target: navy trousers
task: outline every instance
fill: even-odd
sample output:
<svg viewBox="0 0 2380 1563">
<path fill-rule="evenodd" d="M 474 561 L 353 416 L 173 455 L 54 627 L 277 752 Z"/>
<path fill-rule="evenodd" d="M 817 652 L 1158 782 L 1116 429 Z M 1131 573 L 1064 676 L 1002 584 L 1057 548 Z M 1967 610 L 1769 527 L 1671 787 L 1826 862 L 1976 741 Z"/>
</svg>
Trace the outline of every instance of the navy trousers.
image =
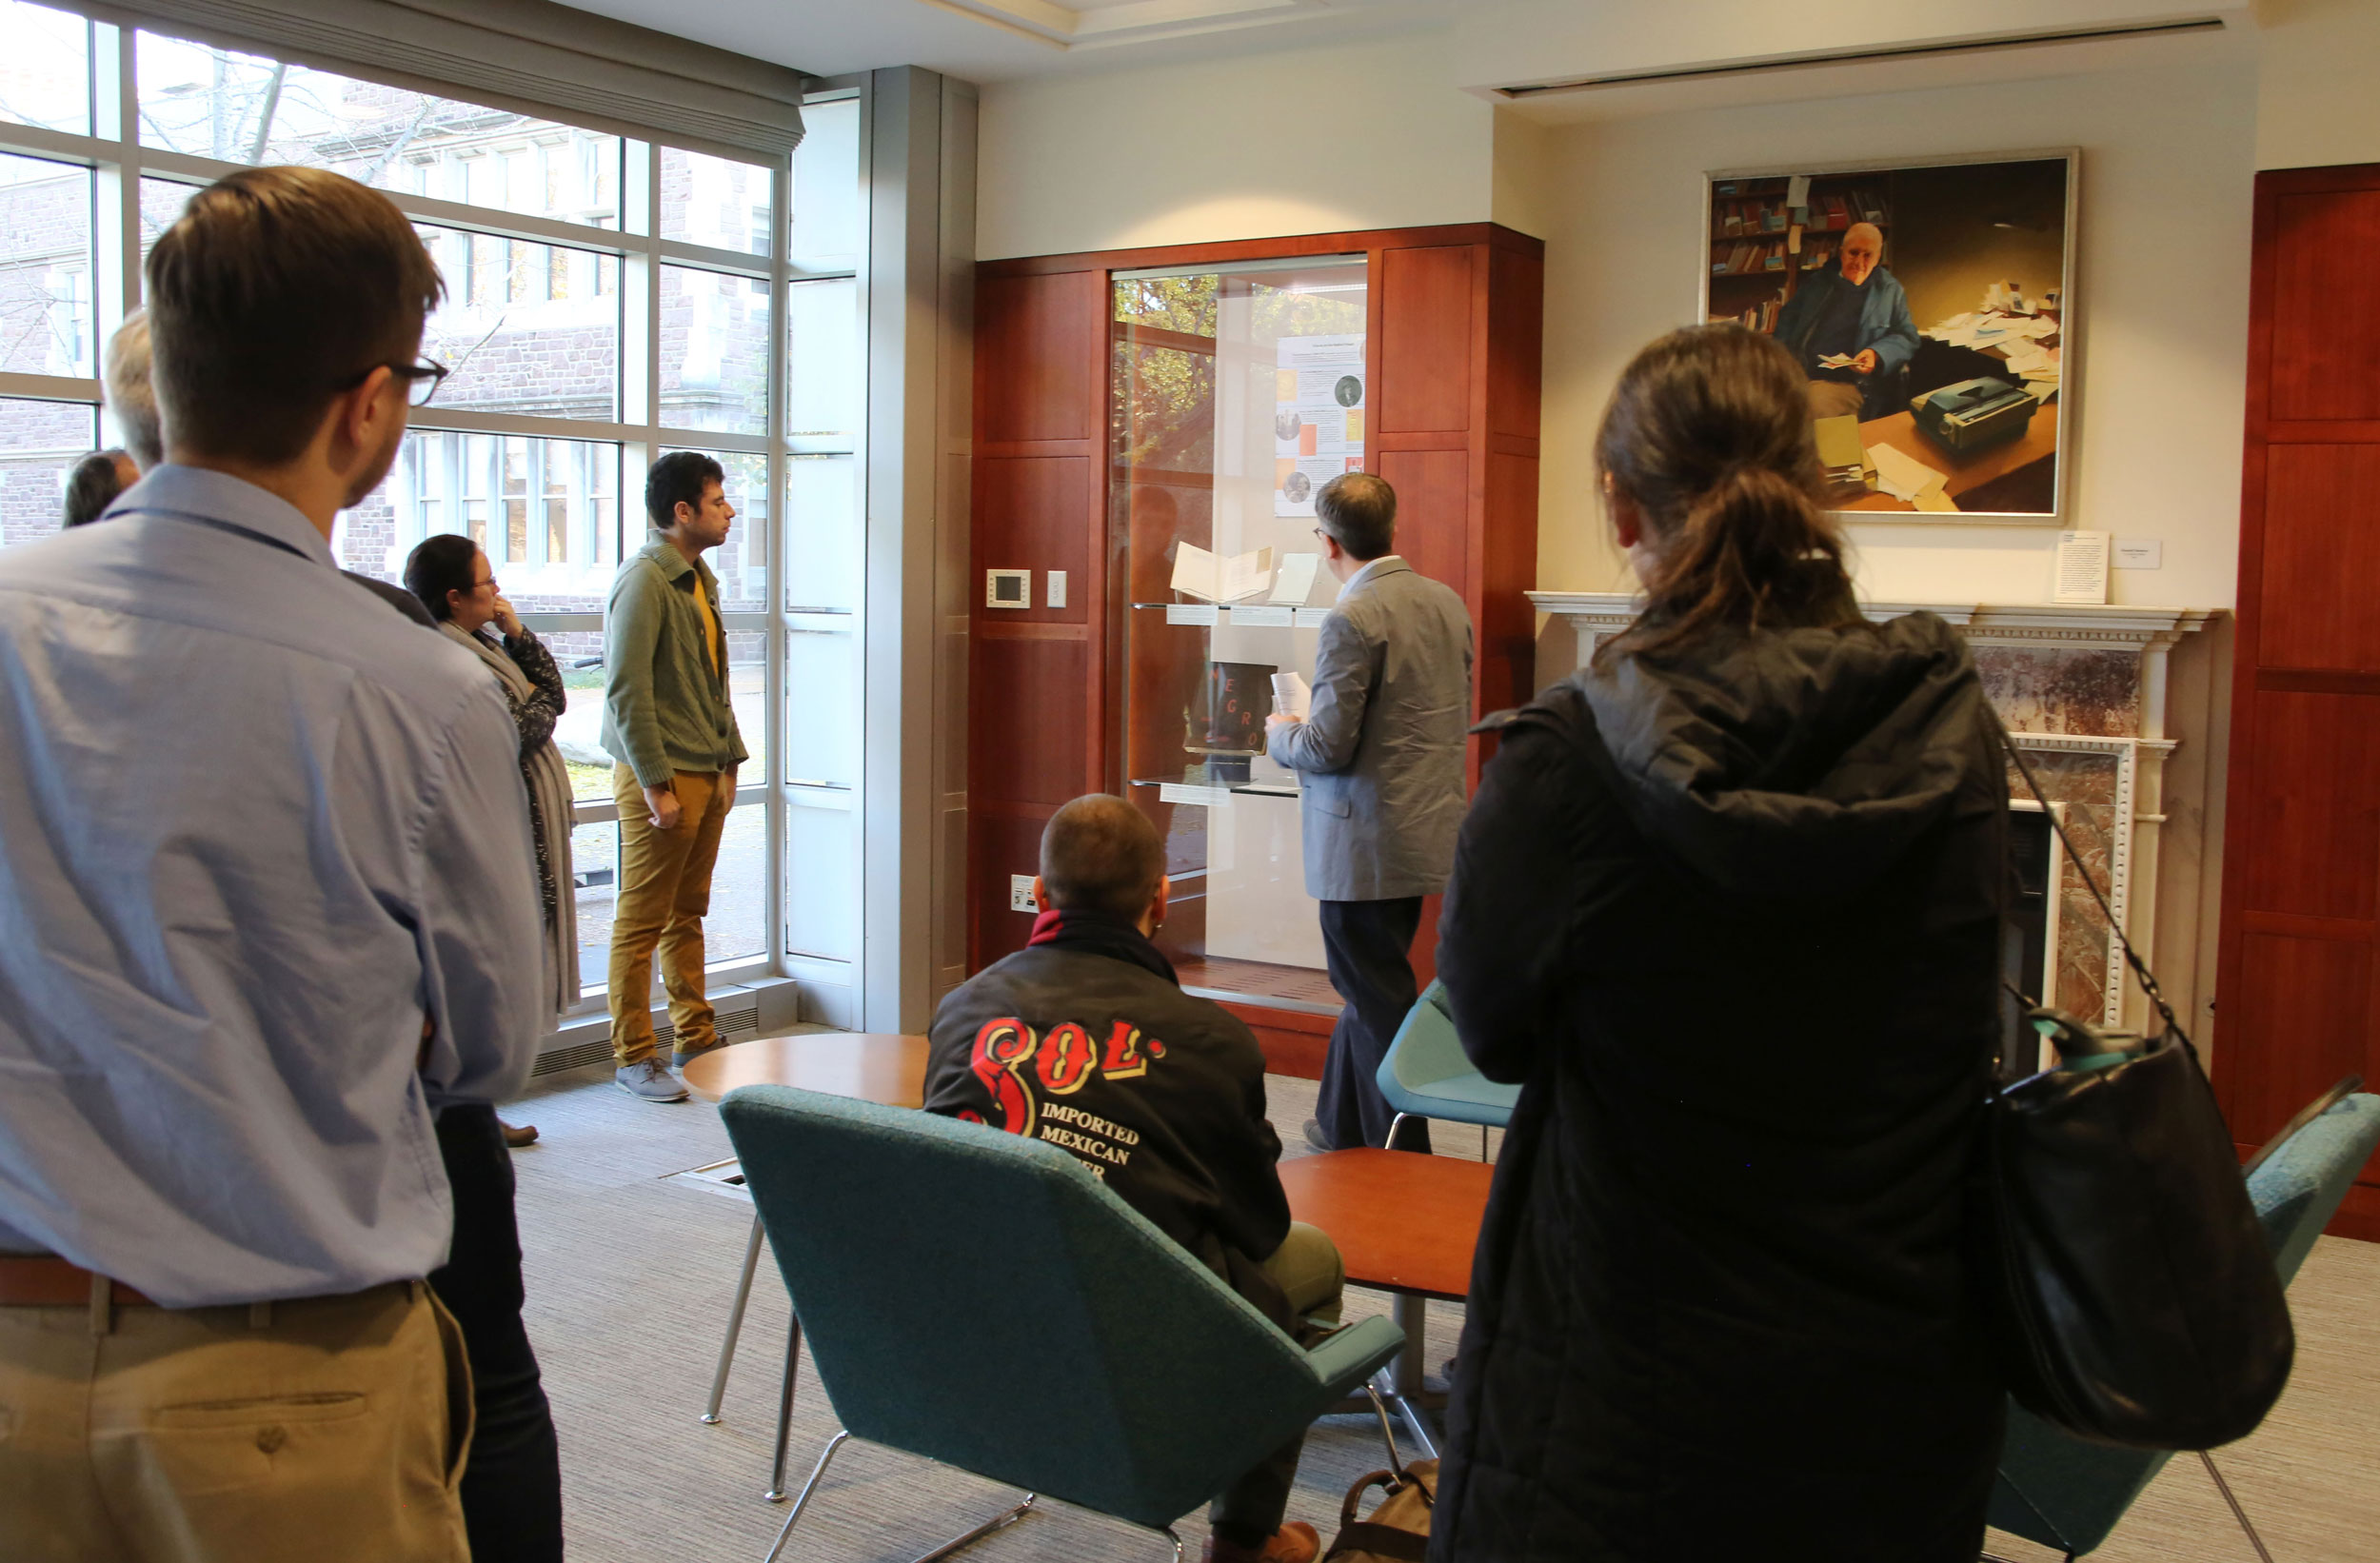
<svg viewBox="0 0 2380 1563">
<path fill-rule="evenodd" d="M 1409 952 L 1419 922 L 1421 897 L 1319 902 L 1329 977 L 1344 1004 L 1329 1041 L 1318 1105 L 1318 1124 L 1333 1148 L 1383 1145 L 1395 1115 L 1376 1085 L 1377 1069 L 1418 994 Z M 1427 1120 L 1409 1122 L 1398 1138 L 1398 1148 L 1427 1153 L 1431 1148 Z"/>
<path fill-rule="evenodd" d="M 459 1489 L 473 1557 L 508 1563 L 559 1563 L 564 1555 L 561 1489 L 556 1434 L 537 1362 L 522 1318 L 524 1289 L 511 1161 L 492 1105 L 449 1105 L 439 1112 L 436 1127 L 453 1200 L 454 1235 L 447 1262 L 427 1278 L 460 1326 L 473 1377 L 477 1430 Z"/>
</svg>

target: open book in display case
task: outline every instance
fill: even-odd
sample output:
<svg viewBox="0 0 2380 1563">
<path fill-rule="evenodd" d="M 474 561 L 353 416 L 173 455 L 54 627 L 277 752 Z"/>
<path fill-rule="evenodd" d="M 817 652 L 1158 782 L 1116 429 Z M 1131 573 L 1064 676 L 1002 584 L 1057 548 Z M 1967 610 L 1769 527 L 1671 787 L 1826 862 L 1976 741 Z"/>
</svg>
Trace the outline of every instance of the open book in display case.
<svg viewBox="0 0 2380 1563">
<path fill-rule="evenodd" d="M 1255 1027 L 1275 1071 L 1316 1076 L 1339 1002 L 1325 974 L 1316 904 L 1304 892 L 1298 778 L 1262 755 L 1264 718 L 1312 680 L 1319 633 L 1338 590 L 1315 534 L 1314 492 L 1344 470 L 1378 472 L 1398 490 L 1398 553 L 1462 594 L 1476 628 L 1475 715 L 1516 703 L 1531 694 L 1536 619 L 1524 593 L 1536 575 L 1542 257 L 1540 242 L 1485 224 L 989 262 L 978 266 L 973 529 L 974 568 L 1065 572 L 1061 606 L 1037 588 L 1024 608 L 976 606 L 970 627 L 969 970 L 1023 946 L 1033 917 L 1014 907 L 1016 879 L 1033 876 L 1042 823 L 1066 800 L 1095 790 L 1131 797 L 1164 836 L 1174 893 L 1159 941 L 1189 988 L 1222 1001 Z M 1426 981 L 1437 914 L 1432 900 L 1415 956 Z"/>
</svg>

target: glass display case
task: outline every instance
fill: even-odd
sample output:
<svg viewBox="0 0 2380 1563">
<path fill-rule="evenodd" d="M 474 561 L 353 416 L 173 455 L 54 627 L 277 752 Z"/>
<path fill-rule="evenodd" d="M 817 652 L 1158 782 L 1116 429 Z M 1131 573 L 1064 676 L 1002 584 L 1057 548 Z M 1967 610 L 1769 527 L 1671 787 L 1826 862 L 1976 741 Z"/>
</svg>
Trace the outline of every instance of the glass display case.
<svg viewBox="0 0 2380 1563">
<path fill-rule="evenodd" d="M 1367 466 L 1369 266 L 1359 254 L 1112 274 L 1107 508 L 1111 608 L 1121 639 L 1121 775 L 1165 839 L 1173 894 L 1160 943 L 1187 987 L 1206 995 L 1325 1015 L 1339 1007 L 1327 979 L 1316 904 L 1304 890 L 1298 776 L 1264 756 L 1265 718 L 1311 683 L 1319 629 L 1339 590 L 1316 533 L 1315 492 L 1333 476 Z"/>
</svg>

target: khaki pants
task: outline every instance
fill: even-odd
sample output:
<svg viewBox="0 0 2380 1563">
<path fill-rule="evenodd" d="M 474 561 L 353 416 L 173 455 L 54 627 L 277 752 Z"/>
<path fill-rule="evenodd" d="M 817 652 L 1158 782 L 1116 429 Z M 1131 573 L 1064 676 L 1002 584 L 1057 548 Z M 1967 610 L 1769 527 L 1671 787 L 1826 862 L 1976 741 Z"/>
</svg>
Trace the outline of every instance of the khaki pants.
<svg viewBox="0 0 2380 1563">
<path fill-rule="evenodd" d="M 1340 1317 L 1344 1282 L 1344 1263 L 1331 1237 L 1319 1228 L 1293 1220 L 1280 1246 L 1260 1267 L 1286 1295 L 1293 1316 L 1336 1326 Z M 1303 1438 L 1302 1433 L 1231 1485 L 1209 1508 L 1210 1526 L 1242 1533 L 1242 1545 L 1251 1545 L 1279 1530 L 1296 1478 Z"/>
<path fill-rule="evenodd" d="M 713 1009 L 704 996 L 704 925 L 721 837 L 732 798 L 718 773 L 677 773 L 672 782 L 681 810 L 677 826 L 665 832 L 652 826 L 642 788 L 628 766 L 615 764 L 614 790 L 619 811 L 619 880 L 606 981 L 615 1063 L 623 1068 L 649 1057 L 656 1048 L 648 999 L 657 957 L 679 1050 L 710 1047 L 717 1039 Z"/>
<path fill-rule="evenodd" d="M 341 1296 L 272 1304 L 192 1309 L 0 1306 L 0 1557 L 14 1563 L 314 1563 L 327 1558 L 466 1563 L 469 1553 L 456 1488 L 471 1437 L 471 1390 L 459 1330 L 422 1282 L 405 1282 Z"/>
</svg>

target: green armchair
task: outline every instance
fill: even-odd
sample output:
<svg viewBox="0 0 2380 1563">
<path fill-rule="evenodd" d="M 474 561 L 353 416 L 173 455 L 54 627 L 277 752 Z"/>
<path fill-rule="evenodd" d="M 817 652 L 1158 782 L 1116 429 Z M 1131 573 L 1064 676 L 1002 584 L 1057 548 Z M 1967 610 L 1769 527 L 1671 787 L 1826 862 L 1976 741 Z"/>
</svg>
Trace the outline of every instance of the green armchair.
<svg viewBox="0 0 2380 1563">
<path fill-rule="evenodd" d="M 836 1450 L 850 1435 L 923 1456 L 1163 1533 L 1180 1550 L 1170 1527 L 1365 1382 L 1404 1345 L 1389 1319 L 1365 1318 L 1303 1350 L 1061 1148 L 972 1123 L 777 1086 L 736 1090 L 721 1109 L 828 1396 L 843 1427 L 822 1455 L 768 1556 L 778 1557 Z M 1031 1496 L 932 1555 L 939 1556 L 1023 1514 Z"/>
</svg>

